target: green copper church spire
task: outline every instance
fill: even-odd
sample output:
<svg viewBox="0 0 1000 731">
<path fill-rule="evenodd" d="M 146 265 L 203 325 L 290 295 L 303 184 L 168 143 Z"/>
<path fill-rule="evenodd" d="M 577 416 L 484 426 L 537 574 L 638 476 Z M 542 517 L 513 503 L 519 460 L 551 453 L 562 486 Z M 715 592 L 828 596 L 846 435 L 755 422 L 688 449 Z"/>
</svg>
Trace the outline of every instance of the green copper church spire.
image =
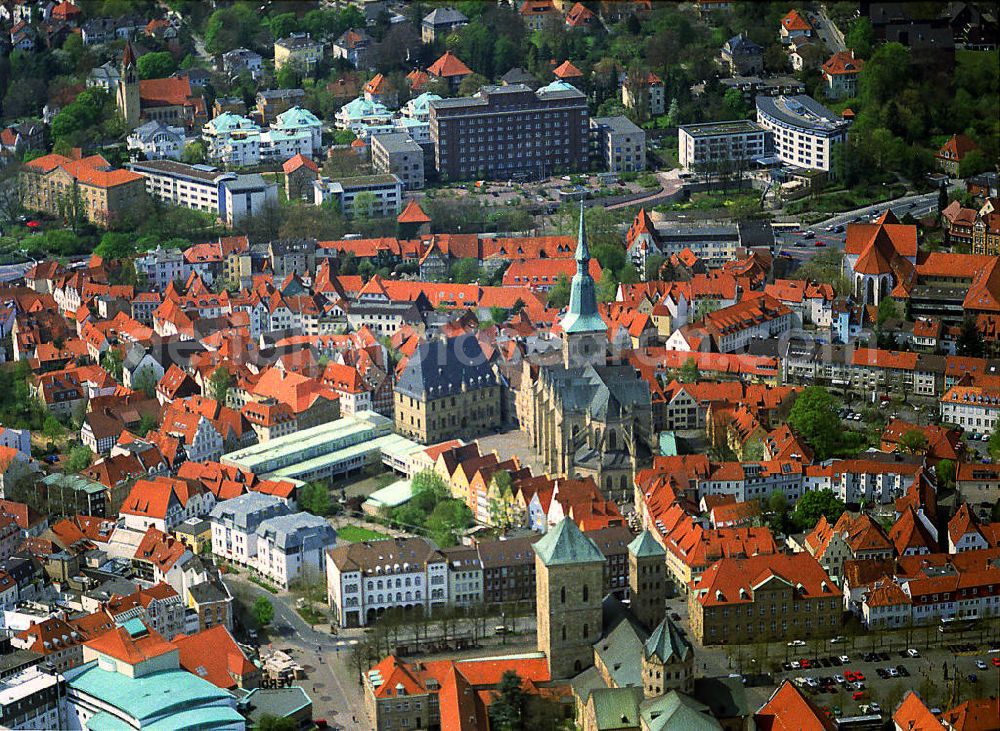
<svg viewBox="0 0 1000 731">
<path fill-rule="evenodd" d="M 602 332 L 607 330 L 607 326 L 598 314 L 595 284 L 589 270 L 590 256 L 587 241 L 583 201 L 581 199 L 578 242 L 575 257 L 577 264 L 577 270 L 572 280 L 570 299 L 567 311 L 561 321 L 562 330 L 567 333 L 592 332 Z"/>
</svg>

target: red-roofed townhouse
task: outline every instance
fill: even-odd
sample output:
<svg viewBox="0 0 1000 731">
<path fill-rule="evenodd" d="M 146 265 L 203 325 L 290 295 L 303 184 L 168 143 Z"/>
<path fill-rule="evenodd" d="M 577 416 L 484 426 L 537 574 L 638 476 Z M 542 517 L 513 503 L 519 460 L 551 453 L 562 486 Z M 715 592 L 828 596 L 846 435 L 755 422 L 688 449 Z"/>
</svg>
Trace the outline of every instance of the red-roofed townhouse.
<svg viewBox="0 0 1000 731">
<path fill-rule="evenodd" d="M 982 525 L 967 503 L 963 503 L 948 523 L 948 553 L 952 554 L 985 549 L 995 547 L 1000 536 L 1000 523 Z"/>
<path fill-rule="evenodd" d="M 941 722 L 929 709 L 915 691 L 909 690 L 902 702 L 894 712 L 892 717 L 895 731 L 946 731 L 946 727 Z"/>
<path fill-rule="evenodd" d="M 141 588 L 128 595 L 115 594 L 103 605 L 103 609 L 114 618 L 117 624 L 123 624 L 130 619 L 139 619 L 169 640 L 182 633 L 185 625 L 184 613 L 185 606 L 180 596 L 175 589 L 166 583 L 161 582 L 149 588 Z"/>
<path fill-rule="evenodd" d="M 519 11 L 523 22 L 531 31 L 535 31 L 543 29 L 547 22 L 555 22 L 561 19 L 560 15 L 552 0 L 527 0 L 521 6 Z"/>
<path fill-rule="evenodd" d="M 320 175 L 319 166 L 309 158 L 300 153 L 283 162 L 283 170 L 285 177 L 285 186 L 286 196 L 288 200 L 304 199 L 312 202 L 313 196 L 313 183 Z"/>
<path fill-rule="evenodd" d="M 567 28 L 574 29 L 586 29 L 591 27 L 599 21 L 596 14 L 580 2 L 576 2 L 567 13 L 565 19 L 565 24 Z"/>
<path fill-rule="evenodd" d="M 629 109 L 636 109 L 639 95 L 645 93 L 647 97 L 648 113 L 653 116 L 665 114 L 665 85 L 658 75 L 649 71 L 635 78 L 630 74 L 626 74 L 622 80 L 621 89 L 621 99 L 624 106 Z"/>
<path fill-rule="evenodd" d="M 528 692 L 537 692 L 537 684 L 548 683 L 551 679 L 546 658 L 539 652 L 516 658 L 479 658 L 459 661 L 445 660 L 410 663 L 390 654 L 364 674 L 365 710 L 376 728 L 438 728 L 459 731 L 477 731 L 488 727 L 489 719 L 482 699 L 490 697 L 506 672 L 515 671 L 527 685 Z M 398 698 L 407 698 L 407 703 L 400 703 Z"/>
<path fill-rule="evenodd" d="M 198 482 L 160 476 L 150 480 L 141 479 L 136 482 L 122 506 L 120 512 L 124 520 L 125 528 L 143 533 L 152 526 L 163 532 L 168 532 L 181 522 L 193 517 L 205 517 L 210 513 L 216 502 L 215 495 Z"/>
<path fill-rule="evenodd" d="M 454 54 L 450 51 L 446 51 L 443 55 L 434 62 L 427 70 L 428 75 L 433 79 L 442 79 L 447 82 L 452 93 L 456 93 L 462 81 L 473 73 L 471 69 Z"/>
</svg>

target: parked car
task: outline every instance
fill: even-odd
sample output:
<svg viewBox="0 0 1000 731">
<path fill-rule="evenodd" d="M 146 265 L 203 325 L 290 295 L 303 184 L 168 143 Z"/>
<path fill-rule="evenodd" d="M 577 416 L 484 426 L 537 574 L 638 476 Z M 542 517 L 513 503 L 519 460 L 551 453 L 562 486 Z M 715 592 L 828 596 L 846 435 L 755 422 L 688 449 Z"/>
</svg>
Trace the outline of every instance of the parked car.
<svg viewBox="0 0 1000 731">
<path fill-rule="evenodd" d="M 906 653 L 909 657 L 914 658 L 919 658 L 920 656 L 919 652 L 915 649 L 914 648 L 910 648 L 906 650 Z"/>
<path fill-rule="evenodd" d="M 977 660 L 976 665 L 977 669 L 982 670 L 987 670 L 988 668 L 986 662 L 982 660 Z"/>
<path fill-rule="evenodd" d="M 787 647 L 796 647 L 805 646 L 807 642 L 800 640 L 796 639 L 787 643 Z"/>
</svg>

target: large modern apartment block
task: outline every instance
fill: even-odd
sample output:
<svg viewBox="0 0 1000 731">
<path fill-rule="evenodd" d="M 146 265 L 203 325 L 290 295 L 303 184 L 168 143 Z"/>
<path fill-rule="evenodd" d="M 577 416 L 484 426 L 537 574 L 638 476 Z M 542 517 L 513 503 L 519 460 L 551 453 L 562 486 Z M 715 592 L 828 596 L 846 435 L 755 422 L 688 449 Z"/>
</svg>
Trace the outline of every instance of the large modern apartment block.
<svg viewBox="0 0 1000 731">
<path fill-rule="evenodd" d="M 762 127 L 749 120 L 733 120 L 680 126 L 678 132 L 679 163 L 686 170 L 698 170 L 717 163 L 749 161 L 755 157 L 767 154 L 769 150 L 769 133 Z"/>
<path fill-rule="evenodd" d="M 587 169 L 589 154 L 589 121 L 586 95 L 568 83 L 556 81 L 536 91 L 522 84 L 503 86 L 484 86 L 472 97 L 441 99 L 430 102 L 430 123 L 436 166 L 443 180 L 456 180 L 474 178 L 507 179 L 516 176 L 541 177 L 561 172 Z"/>
<path fill-rule="evenodd" d="M 189 165 L 171 160 L 151 160 L 127 164 L 128 169 L 144 177 L 147 194 L 157 199 L 170 204 L 213 213 L 230 226 L 247 216 L 259 214 L 267 205 L 277 205 L 277 184 L 268 182 L 259 174 L 241 174 L 220 171 L 213 167 L 205 165 Z"/>
<path fill-rule="evenodd" d="M 775 154 L 784 163 L 802 168 L 826 171 L 831 169 L 833 147 L 847 140 L 849 123 L 810 97 L 803 95 L 791 96 L 758 96 L 756 100 L 757 120 L 760 125 L 773 133 Z"/>
</svg>

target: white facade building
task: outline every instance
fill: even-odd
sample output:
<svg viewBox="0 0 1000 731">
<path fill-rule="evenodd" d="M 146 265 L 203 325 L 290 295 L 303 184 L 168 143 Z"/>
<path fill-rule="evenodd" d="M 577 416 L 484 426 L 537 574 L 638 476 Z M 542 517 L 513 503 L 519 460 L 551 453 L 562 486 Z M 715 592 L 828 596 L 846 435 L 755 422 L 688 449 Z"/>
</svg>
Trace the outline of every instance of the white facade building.
<svg viewBox="0 0 1000 731">
<path fill-rule="evenodd" d="M 300 577 L 310 580 L 320 577 L 325 571 L 325 551 L 336 544 L 336 531 L 324 518 L 303 512 L 293 514 L 278 516 L 262 521 L 256 529 L 257 558 L 255 564 L 257 571 L 266 579 L 283 589 Z"/>
<path fill-rule="evenodd" d="M 315 205 L 321 205 L 332 199 L 336 202 L 345 218 L 352 218 L 356 213 L 356 202 L 359 195 L 371 193 L 371 207 L 365 214 L 372 217 L 385 217 L 398 215 L 402 207 L 403 184 L 398 176 L 390 174 L 384 174 L 332 180 L 323 176 L 313 183 Z"/>
<path fill-rule="evenodd" d="M 212 551 L 215 556 L 244 566 L 255 566 L 257 554 L 257 529 L 264 520 L 290 514 L 288 507 L 277 497 L 256 492 L 249 492 L 235 498 L 218 503 L 212 511 L 209 517 L 212 524 Z"/>
<path fill-rule="evenodd" d="M 137 154 L 141 153 L 146 160 L 165 159 L 180 160 L 185 143 L 185 133 L 183 128 L 167 125 L 157 120 L 153 120 L 137 127 L 127 138 L 127 146 L 130 152 Z"/>
<path fill-rule="evenodd" d="M 786 96 L 761 96 L 756 99 L 758 123 L 773 134 L 775 155 L 784 163 L 797 167 L 825 171 L 831 170 L 834 147 L 847 141 L 849 123 L 806 95 Z"/>
<path fill-rule="evenodd" d="M 387 610 L 421 608 L 425 616 L 449 605 L 449 584 L 447 558 L 429 542 L 421 538 L 406 538 L 366 543 L 356 543 L 329 550 L 326 555 L 326 572 L 328 597 L 337 622 L 342 627 L 366 626 L 374 622 Z"/>
<path fill-rule="evenodd" d="M 748 120 L 733 120 L 680 126 L 678 132 L 679 163 L 686 170 L 698 170 L 712 164 L 729 163 L 742 163 L 746 169 L 754 157 L 766 155 L 767 149 L 767 134 L 762 127 Z"/>
<path fill-rule="evenodd" d="M 56 674 L 43 672 L 36 664 L 0 680 L 0 728 L 17 730 L 52 729 L 65 728 L 63 697 L 65 693 L 63 676 Z"/>
</svg>

